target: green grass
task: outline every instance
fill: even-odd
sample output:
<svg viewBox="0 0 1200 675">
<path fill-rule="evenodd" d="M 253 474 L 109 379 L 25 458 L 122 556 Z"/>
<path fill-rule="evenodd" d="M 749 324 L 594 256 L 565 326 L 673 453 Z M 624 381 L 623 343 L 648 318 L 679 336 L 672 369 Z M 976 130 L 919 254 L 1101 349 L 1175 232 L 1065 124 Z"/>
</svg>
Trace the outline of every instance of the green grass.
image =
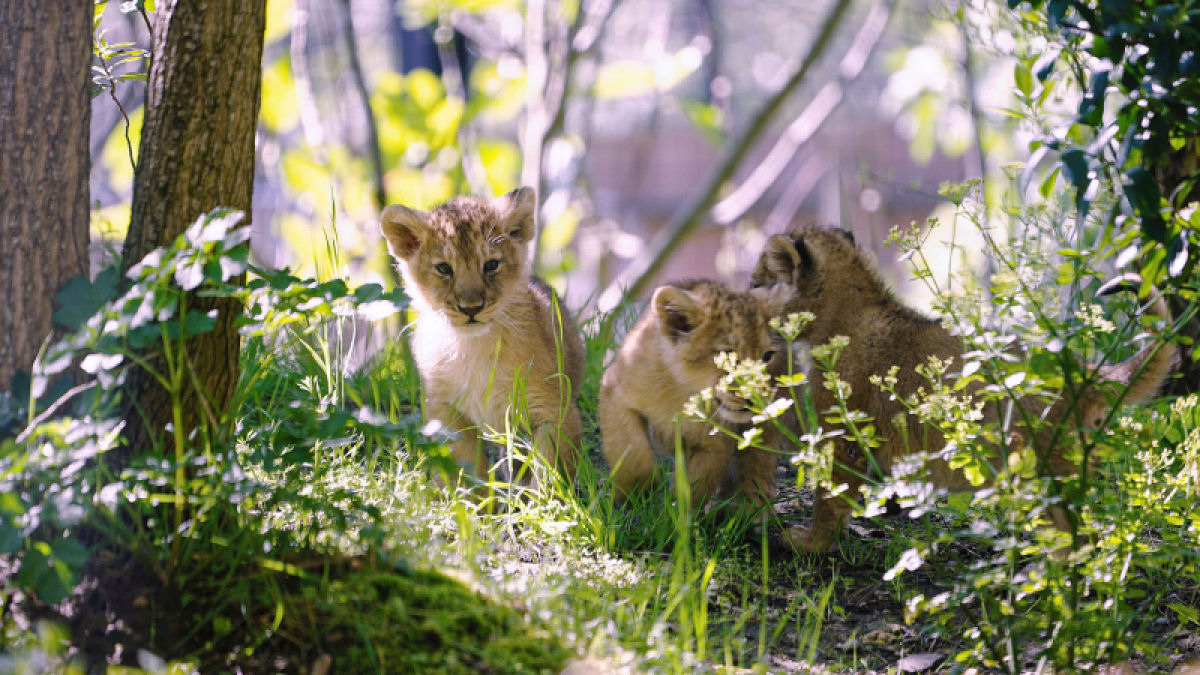
<svg viewBox="0 0 1200 675">
<path fill-rule="evenodd" d="M 827 557 L 793 555 L 779 548 L 775 526 L 758 535 L 743 522 L 688 508 L 686 495 L 665 478 L 656 491 L 614 507 L 599 449 L 594 415 L 601 360 L 610 345 L 588 338 L 589 363 L 581 401 L 589 461 L 583 464 L 574 490 L 558 481 L 531 490 L 498 483 L 483 502 L 464 499 L 429 481 L 429 452 L 411 452 L 401 444 L 362 442 L 329 454 L 307 474 L 292 475 L 286 483 L 308 485 L 313 494 L 347 491 L 380 509 L 370 550 L 413 569 L 451 573 L 492 598 L 499 614 L 518 606 L 529 631 L 554 646 L 546 654 L 607 657 L 666 672 L 693 672 L 696 668 L 777 670 L 815 662 L 833 671 L 883 670 L 907 653 L 938 652 L 951 659 L 961 645 L 945 625 L 933 620 L 905 623 L 905 602 L 918 593 L 930 596 L 951 589 L 960 570 L 988 556 L 985 548 L 965 540 L 945 544 L 922 569 L 885 582 L 883 576 L 915 541 L 932 541 L 949 528 L 968 527 L 970 521 L 951 508 L 916 520 L 901 516 L 856 520 L 836 551 Z M 345 397 L 355 405 L 369 401 L 397 416 L 413 409 L 418 391 L 404 350 L 392 348 L 347 382 Z M 362 632 L 352 659 L 367 659 L 371 653 L 397 653 L 409 649 L 388 635 Z M 344 637 L 346 629 L 314 624 L 306 639 L 324 645 L 331 630 Z M 525 439 L 493 436 L 521 459 L 530 459 Z M 424 658 L 461 663 L 462 653 L 432 649 Z M 785 519 L 807 518 L 806 506 L 783 507 Z M 347 581 L 338 591 L 350 597 L 363 586 Z M 791 488 L 784 496 L 804 501 L 808 493 Z M 543 666 L 509 666 L 513 672 L 535 672 Z"/>
<path fill-rule="evenodd" d="M 1053 660 L 1086 669 L 1102 658 L 1186 653 L 1200 626 L 1200 517 L 1193 513 L 1200 449 L 1198 406 L 1135 410 L 1110 439 L 1108 479 L 1093 481 L 1084 520 L 1098 533 L 1097 546 L 1073 567 L 1054 562 L 1034 549 L 1000 549 L 1001 541 L 968 534 L 982 516 L 995 523 L 1029 511 L 944 499 L 929 515 L 856 518 L 829 556 L 792 555 L 779 545 L 779 528 L 806 522 L 812 494 L 795 486 L 796 468 L 781 473 L 776 517 L 763 532 L 716 509 L 693 509 L 668 470 L 655 489 L 616 507 L 600 451 L 595 409 L 605 357 L 615 346 L 597 321 L 585 326 L 587 363 L 580 401 L 586 454 L 574 486 L 557 479 L 528 487 L 493 481 L 487 491 L 448 488 L 433 478 L 453 467 L 443 440 L 422 435 L 420 379 L 402 339 L 385 331 L 369 331 L 335 318 L 331 305 L 280 316 L 277 324 L 246 339 L 235 403 L 234 438 L 227 447 L 203 434 L 186 446 L 184 467 L 145 457 L 122 476 L 64 472 L 80 445 L 77 431 L 105 435 L 85 417 L 49 422 L 25 444 L 3 442 L 0 469 L 22 465 L 26 483 L 41 480 L 50 504 L 63 486 L 114 485 L 124 488 L 116 507 L 102 508 L 82 491 L 100 539 L 83 574 L 100 582 L 75 597 L 75 611 L 100 603 L 123 620 L 105 639 L 123 644 L 127 662 L 140 648 L 200 671 L 308 669 L 328 658 L 333 672 L 558 672 L 571 658 L 594 657 L 656 673 L 797 671 L 814 664 L 830 672 L 884 671 L 909 654 L 937 654 L 940 670 L 963 668 L 1048 670 Z M 84 633 L 64 634 L 67 615 L 37 625 L 21 596 L 0 591 L 0 671 L 38 663 L 77 664 Z M 68 532 L 48 526 L 26 535 L 24 560 L 65 560 L 80 551 Z M 519 460 L 533 461 L 529 439 L 499 431 L 490 438 Z M 894 578 L 886 573 L 919 548 L 926 562 Z M 1063 650 L 1071 631 L 1078 631 L 1079 654 Z M 1074 605 L 1060 599 L 1065 588 L 1083 589 Z M 913 609 L 943 595 L 954 602 Z M 976 629 L 998 630 L 995 638 L 971 636 Z"/>
<path fill-rule="evenodd" d="M 368 542 L 352 527 L 315 510 L 308 513 L 293 500 L 266 515 L 273 527 L 289 527 L 334 556 L 371 556 L 403 563 L 404 568 L 437 574 L 448 573 L 494 600 L 489 611 L 507 616 L 518 607 L 528 631 L 553 649 L 533 649 L 544 660 L 503 666 L 502 672 L 546 671 L 549 656 L 592 655 L 678 672 L 691 672 L 700 662 L 735 668 L 766 662 L 796 627 L 806 628 L 811 656 L 833 585 L 826 583 L 780 599 L 767 590 L 778 575 L 794 573 L 775 564 L 766 538 L 748 535 L 748 524 L 686 509 L 686 495 L 664 480 L 656 491 L 615 508 L 600 453 L 595 413 L 603 357 L 611 345 L 588 337 L 588 369 L 581 395 L 587 456 L 573 488 L 558 480 L 530 488 L 497 483 L 484 501 L 463 498 L 431 480 L 430 464 L 443 452 L 436 448 L 413 449 L 383 438 L 362 439 L 334 448 L 316 446 L 312 459 L 282 470 L 260 460 L 273 452 L 247 443 L 242 450 L 263 480 L 321 502 L 321 495 L 344 494 L 375 509 Z M 420 406 L 413 368 L 405 350 L 389 345 L 354 376 L 340 379 L 323 371 L 336 365 L 308 338 L 289 351 L 247 349 L 246 372 L 271 371 L 256 383 L 262 408 L 289 408 L 288 397 L 352 407 L 368 405 L 397 420 Z M 324 621 L 298 619 L 310 615 L 329 616 L 330 608 L 284 593 L 282 627 L 289 632 L 303 630 L 303 641 L 373 668 L 375 655 L 412 652 L 392 631 L 347 631 L 345 617 Z M 317 586 L 344 599 L 339 604 L 363 605 L 389 572 L 372 569 L 370 580 L 355 581 L 360 573 L 341 566 L 344 577 L 336 587 Z M 523 460 L 530 460 L 527 439 L 494 435 L 492 439 Z M 422 658 L 463 664 L 463 653 L 430 644 Z M 258 435 L 276 450 L 286 432 Z M 267 414 L 260 423 L 286 427 L 277 415 Z"/>
</svg>

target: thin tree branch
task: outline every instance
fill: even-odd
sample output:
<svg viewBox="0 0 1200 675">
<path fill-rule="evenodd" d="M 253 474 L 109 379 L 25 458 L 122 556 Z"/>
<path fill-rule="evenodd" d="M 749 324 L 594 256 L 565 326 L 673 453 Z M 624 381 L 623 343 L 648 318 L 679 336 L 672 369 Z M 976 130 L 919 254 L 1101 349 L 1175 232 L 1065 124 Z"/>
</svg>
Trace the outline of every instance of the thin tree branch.
<svg viewBox="0 0 1200 675">
<path fill-rule="evenodd" d="M 715 200 L 719 190 L 732 175 L 756 140 L 762 135 L 783 104 L 805 79 L 812 67 L 823 55 L 851 5 L 853 0 L 837 0 L 822 23 L 819 31 L 808 53 L 784 86 L 769 99 L 738 137 L 727 144 L 723 158 L 712 170 L 698 192 L 674 214 L 669 222 L 648 246 L 646 250 L 619 274 L 600 296 L 598 300 L 599 311 L 611 311 L 625 294 L 638 295 L 644 292 L 654 275 L 683 240 L 696 228 Z"/>
<path fill-rule="evenodd" d="M 544 95 L 548 72 L 548 56 L 545 50 L 545 0 L 528 0 L 526 4 L 526 16 L 524 42 L 526 73 L 526 121 L 522 140 L 525 146 L 521 176 L 521 185 L 537 186 L 541 172 L 544 132 L 547 127 L 548 113 L 545 107 Z M 545 197 L 539 193 L 539 200 Z"/>
<path fill-rule="evenodd" d="M 801 146 L 811 138 L 843 99 L 844 89 L 839 82 L 829 82 L 822 87 L 801 113 L 786 129 L 765 157 L 754 169 L 746 180 L 732 193 L 712 207 L 712 217 L 717 225 L 726 225 L 735 221 L 748 211 L 776 181 L 795 156 Z"/>
<path fill-rule="evenodd" d="M 348 53 L 351 78 L 360 101 L 364 113 L 367 133 L 368 157 L 371 166 L 373 187 L 373 195 L 376 207 L 380 212 L 387 204 L 387 198 L 383 175 L 382 154 L 379 138 L 376 118 L 370 103 L 369 94 L 358 54 L 357 43 L 352 21 L 351 0 L 342 0 L 341 4 L 343 9 L 342 25 Z"/>
<path fill-rule="evenodd" d="M 845 87 L 859 76 L 880 38 L 891 14 L 891 3 L 883 3 L 873 7 L 860 28 L 850 48 L 840 63 L 836 81 L 827 83 L 789 126 L 763 160 L 734 192 L 713 207 L 712 215 L 716 223 L 724 225 L 734 222 L 749 210 L 776 181 L 795 156 L 802 145 L 810 139 L 843 100 Z"/>
<path fill-rule="evenodd" d="M 491 190 L 488 184 L 485 167 L 477 151 L 475 133 L 465 116 L 458 128 L 457 139 L 461 157 L 461 164 L 468 187 L 472 193 L 485 197 L 491 197 Z M 442 74 L 442 80 L 448 96 L 454 96 L 461 100 L 465 112 L 467 108 L 467 88 L 461 74 L 461 64 L 456 54 L 453 37 L 447 41 L 435 41 Z M 446 29 L 452 27 L 445 24 Z"/>
<path fill-rule="evenodd" d="M 138 7 L 138 11 L 142 19 L 146 29 L 148 38 L 153 34 L 153 28 L 148 14 L 144 6 L 144 3 L 139 3 Z M 146 72 L 148 73 L 153 62 L 153 52 L 151 50 L 147 60 Z"/>
<path fill-rule="evenodd" d="M 599 0 L 588 6 L 586 14 L 581 6 L 569 31 L 565 46 L 566 52 L 563 58 L 564 64 L 554 82 L 553 95 L 548 97 L 554 104 L 555 112 L 547 128 L 543 142 L 561 133 L 565 119 L 568 98 L 573 72 L 580 58 L 589 54 L 597 47 L 609 23 L 609 19 L 621 0 Z"/>
<path fill-rule="evenodd" d="M 24 430 L 15 438 L 15 442 L 19 444 L 24 443 L 38 426 L 57 412 L 58 409 L 77 395 L 97 386 L 97 382 L 93 380 L 75 386 L 68 390 L 57 399 L 45 410 L 40 413 L 30 421 Z"/>
<path fill-rule="evenodd" d="M 135 157 L 130 134 L 131 128 L 131 121 L 126 111 L 116 93 L 116 81 L 113 76 L 106 60 L 101 55 L 98 59 L 108 81 L 108 93 L 119 111 L 124 121 L 124 132 L 127 148 L 128 157 L 132 170 L 136 173 L 137 165 Z"/>
<path fill-rule="evenodd" d="M 540 199 L 546 199 L 546 182 L 544 173 L 540 167 L 547 143 L 561 133 L 564 126 L 574 71 L 580 59 L 591 52 L 598 46 L 612 14 L 621 0 L 597 0 L 585 8 L 581 5 L 561 41 L 561 53 L 558 59 L 560 66 L 548 75 L 541 101 L 549 120 L 540 135 L 536 150 L 539 165 L 535 186 Z M 540 226 L 534 241 L 533 264 L 536 270 L 541 258 L 541 230 Z"/>
<path fill-rule="evenodd" d="M 815 154 L 809 156 L 796 171 L 794 177 L 770 212 L 762 228 L 763 235 L 768 236 L 784 232 L 807 197 L 826 172 L 827 157 Z M 753 253 L 755 258 L 762 252 L 760 250 Z"/>
</svg>

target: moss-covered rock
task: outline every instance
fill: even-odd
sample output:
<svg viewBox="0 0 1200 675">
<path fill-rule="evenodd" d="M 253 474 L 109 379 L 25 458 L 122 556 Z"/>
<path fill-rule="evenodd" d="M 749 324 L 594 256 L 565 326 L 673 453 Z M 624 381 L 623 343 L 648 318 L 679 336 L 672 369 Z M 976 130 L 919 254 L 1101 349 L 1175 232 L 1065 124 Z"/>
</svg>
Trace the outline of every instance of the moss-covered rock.
<svg viewBox="0 0 1200 675">
<path fill-rule="evenodd" d="M 332 655 L 335 672 L 369 671 L 471 673 L 535 673 L 560 671 L 571 653 L 515 607 L 482 594 L 461 581 L 434 571 L 392 569 L 384 571 L 370 570 L 351 572 L 345 578 L 322 583 L 309 608 L 295 608 L 287 614 L 293 617 L 308 615 L 316 621 L 306 632 L 317 633 L 321 651 Z"/>
</svg>

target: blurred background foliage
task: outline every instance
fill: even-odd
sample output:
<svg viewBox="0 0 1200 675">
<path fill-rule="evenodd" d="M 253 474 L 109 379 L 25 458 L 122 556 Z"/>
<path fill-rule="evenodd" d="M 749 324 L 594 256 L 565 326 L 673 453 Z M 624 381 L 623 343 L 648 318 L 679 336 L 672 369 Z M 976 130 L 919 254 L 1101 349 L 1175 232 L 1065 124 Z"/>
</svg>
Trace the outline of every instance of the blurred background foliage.
<svg viewBox="0 0 1200 675">
<path fill-rule="evenodd" d="M 1013 171 L 1021 175 L 1019 200 L 1035 202 L 1075 189 L 1081 217 L 1102 229 L 1145 222 L 1161 248 L 1151 265 L 1169 253 L 1178 273 L 1196 248 L 1186 209 L 1195 188 L 1195 84 L 1173 87 L 1170 80 L 1195 70 L 1193 10 L 1151 3 L 1117 14 L 1086 2 L 1017 5 L 986 0 L 922 0 L 915 2 L 824 0 L 802 6 L 786 0 L 511 0 L 269 0 L 253 220 L 255 262 L 305 273 L 319 265 L 334 222 L 347 277 L 365 283 L 393 278 L 375 222 L 388 202 L 428 209 L 459 193 L 497 194 L 521 185 L 537 186 L 541 205 L 536 268 L 585 314 L 611 308 L 627 287 L 639 298 L 660 281 L 689 276 L 743 277 L 767 237 L 794 224 L 838 225 L 852 230 L 867 249 L 879 249 L 892 226 L 951 219 L 954 207 L 936 189 L 944 182 L 980 177 L 991 217 L 1003 231 L 1013 225 L 1000 214 Z M 96 96 L 93 113 L 95 234 L 99 243 L 121 237 L 127 213 L 144 86 L 135 73 L 146 70 L 147 21 L 133 3 L 101 3 L 97 44 L 128 45 L 129 59 L 115 61 L 109 96 Z M 904 268 L 887 256 L 880 266 L 911 301 L 927 300 Z M 1099 215 L 1086 212 L 1100 185 L 1125 185 L 1124 198 Z M 980 246 L 965 242 L 977 255 L 964 262 L 983 275 L 993 271 Z M 934 272 L 947 274 L 953 264 L 933 244 Z M 1179 67 L 1165 70 L 1141 56 L 1155 50 Z M 1148 146 L 1137 131 L 1145 123 L 1154 134 Z M 1119 39 L 1100 34 L 1136 27 Z"/>
<path fill-rule="evenodd" d="M 851 228 L 869 248 L 881 244 L 890 226 L 920 220 L 949 206 L 935 190 L 941 181 L 998 173 L 1003 163 L 1023 157 L 1036 130 L 1018 116 L 1014 65 L 1039 51 L 1005 27 L 1009 12 L 991 3 L 846 3 L 822 52 L 813 51 L 832 2 L 674 0 L 516 1 L 270 0 L 255 191 L 253 257 L 259 264 L 315 272 L 334 222 L 346 273 L 362 283 L 388 279 L 388 266 L 375 223 L 381 206 L 396 202 L 427 209 L 459 193 L 500 193 L 522 184 L 536 184 L 541 194 L 539 271 L 568 294 L 569 305 L 584 307 L 639 257 L 659 253 L 647 248 L 727 158 L 730 143 L 743 142 L 748 150 L 698 215 L 698 224 L 655 274 L 656 279 L 695 275 L 731 278 L 744 273 L 767 235 L 797 221 Z M 103 243 L 123 236 L 145 84 L 135 78 L 112 83 L 113 95 L 94 99 L 94 240 Z M 125 3 L 104 5 L 96 32 L 110 43 L 148 46 L 146 22 Z M 146 59 L 130 58 L 113 72 L 144 72 Z M 788 81 L 807 57 L 813 66 L 790 90 Z M 758 112 L 776 98 L 779 107 L 760 121 Z"/>
</svg>

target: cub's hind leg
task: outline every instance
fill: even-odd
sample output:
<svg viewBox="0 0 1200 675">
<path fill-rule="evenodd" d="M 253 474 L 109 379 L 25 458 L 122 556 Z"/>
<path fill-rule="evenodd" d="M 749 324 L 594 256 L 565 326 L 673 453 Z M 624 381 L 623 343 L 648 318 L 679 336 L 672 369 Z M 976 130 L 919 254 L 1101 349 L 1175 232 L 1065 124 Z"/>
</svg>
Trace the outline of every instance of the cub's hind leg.
<svg viewBox="0 0 1200 675">
<path fill-rule="evenodd" d="M 824 553 L 830 550 L 853 510 L 853 501 L 858 498 L 867 462 L 866 458 L 856 453 L 852 456 L 844 440 L 834 439 L 834 465 L 831 482 L 835 486 L 846 485 L 846 489 L 838 494 L 831 494 L 823 487 L 817 488 L 811 525 L 807 527 L 796 527 L 783 533 L 783 541 L 794 550 L 811 553 Z"/>
<path fill-rule="evenodd" d="M 611 392 L 606 388 L 601 391 L 598 415 L 603 444 L 603 453 L 610 468 L 614 491 L 614 500 L 618 503 L 624 503 L 631 495 L 644 491 L 652 482 L 656 466 L 656 458 L 648 436 L 647 421 L 641 414 L 617 401 Z"/>
</svg>

